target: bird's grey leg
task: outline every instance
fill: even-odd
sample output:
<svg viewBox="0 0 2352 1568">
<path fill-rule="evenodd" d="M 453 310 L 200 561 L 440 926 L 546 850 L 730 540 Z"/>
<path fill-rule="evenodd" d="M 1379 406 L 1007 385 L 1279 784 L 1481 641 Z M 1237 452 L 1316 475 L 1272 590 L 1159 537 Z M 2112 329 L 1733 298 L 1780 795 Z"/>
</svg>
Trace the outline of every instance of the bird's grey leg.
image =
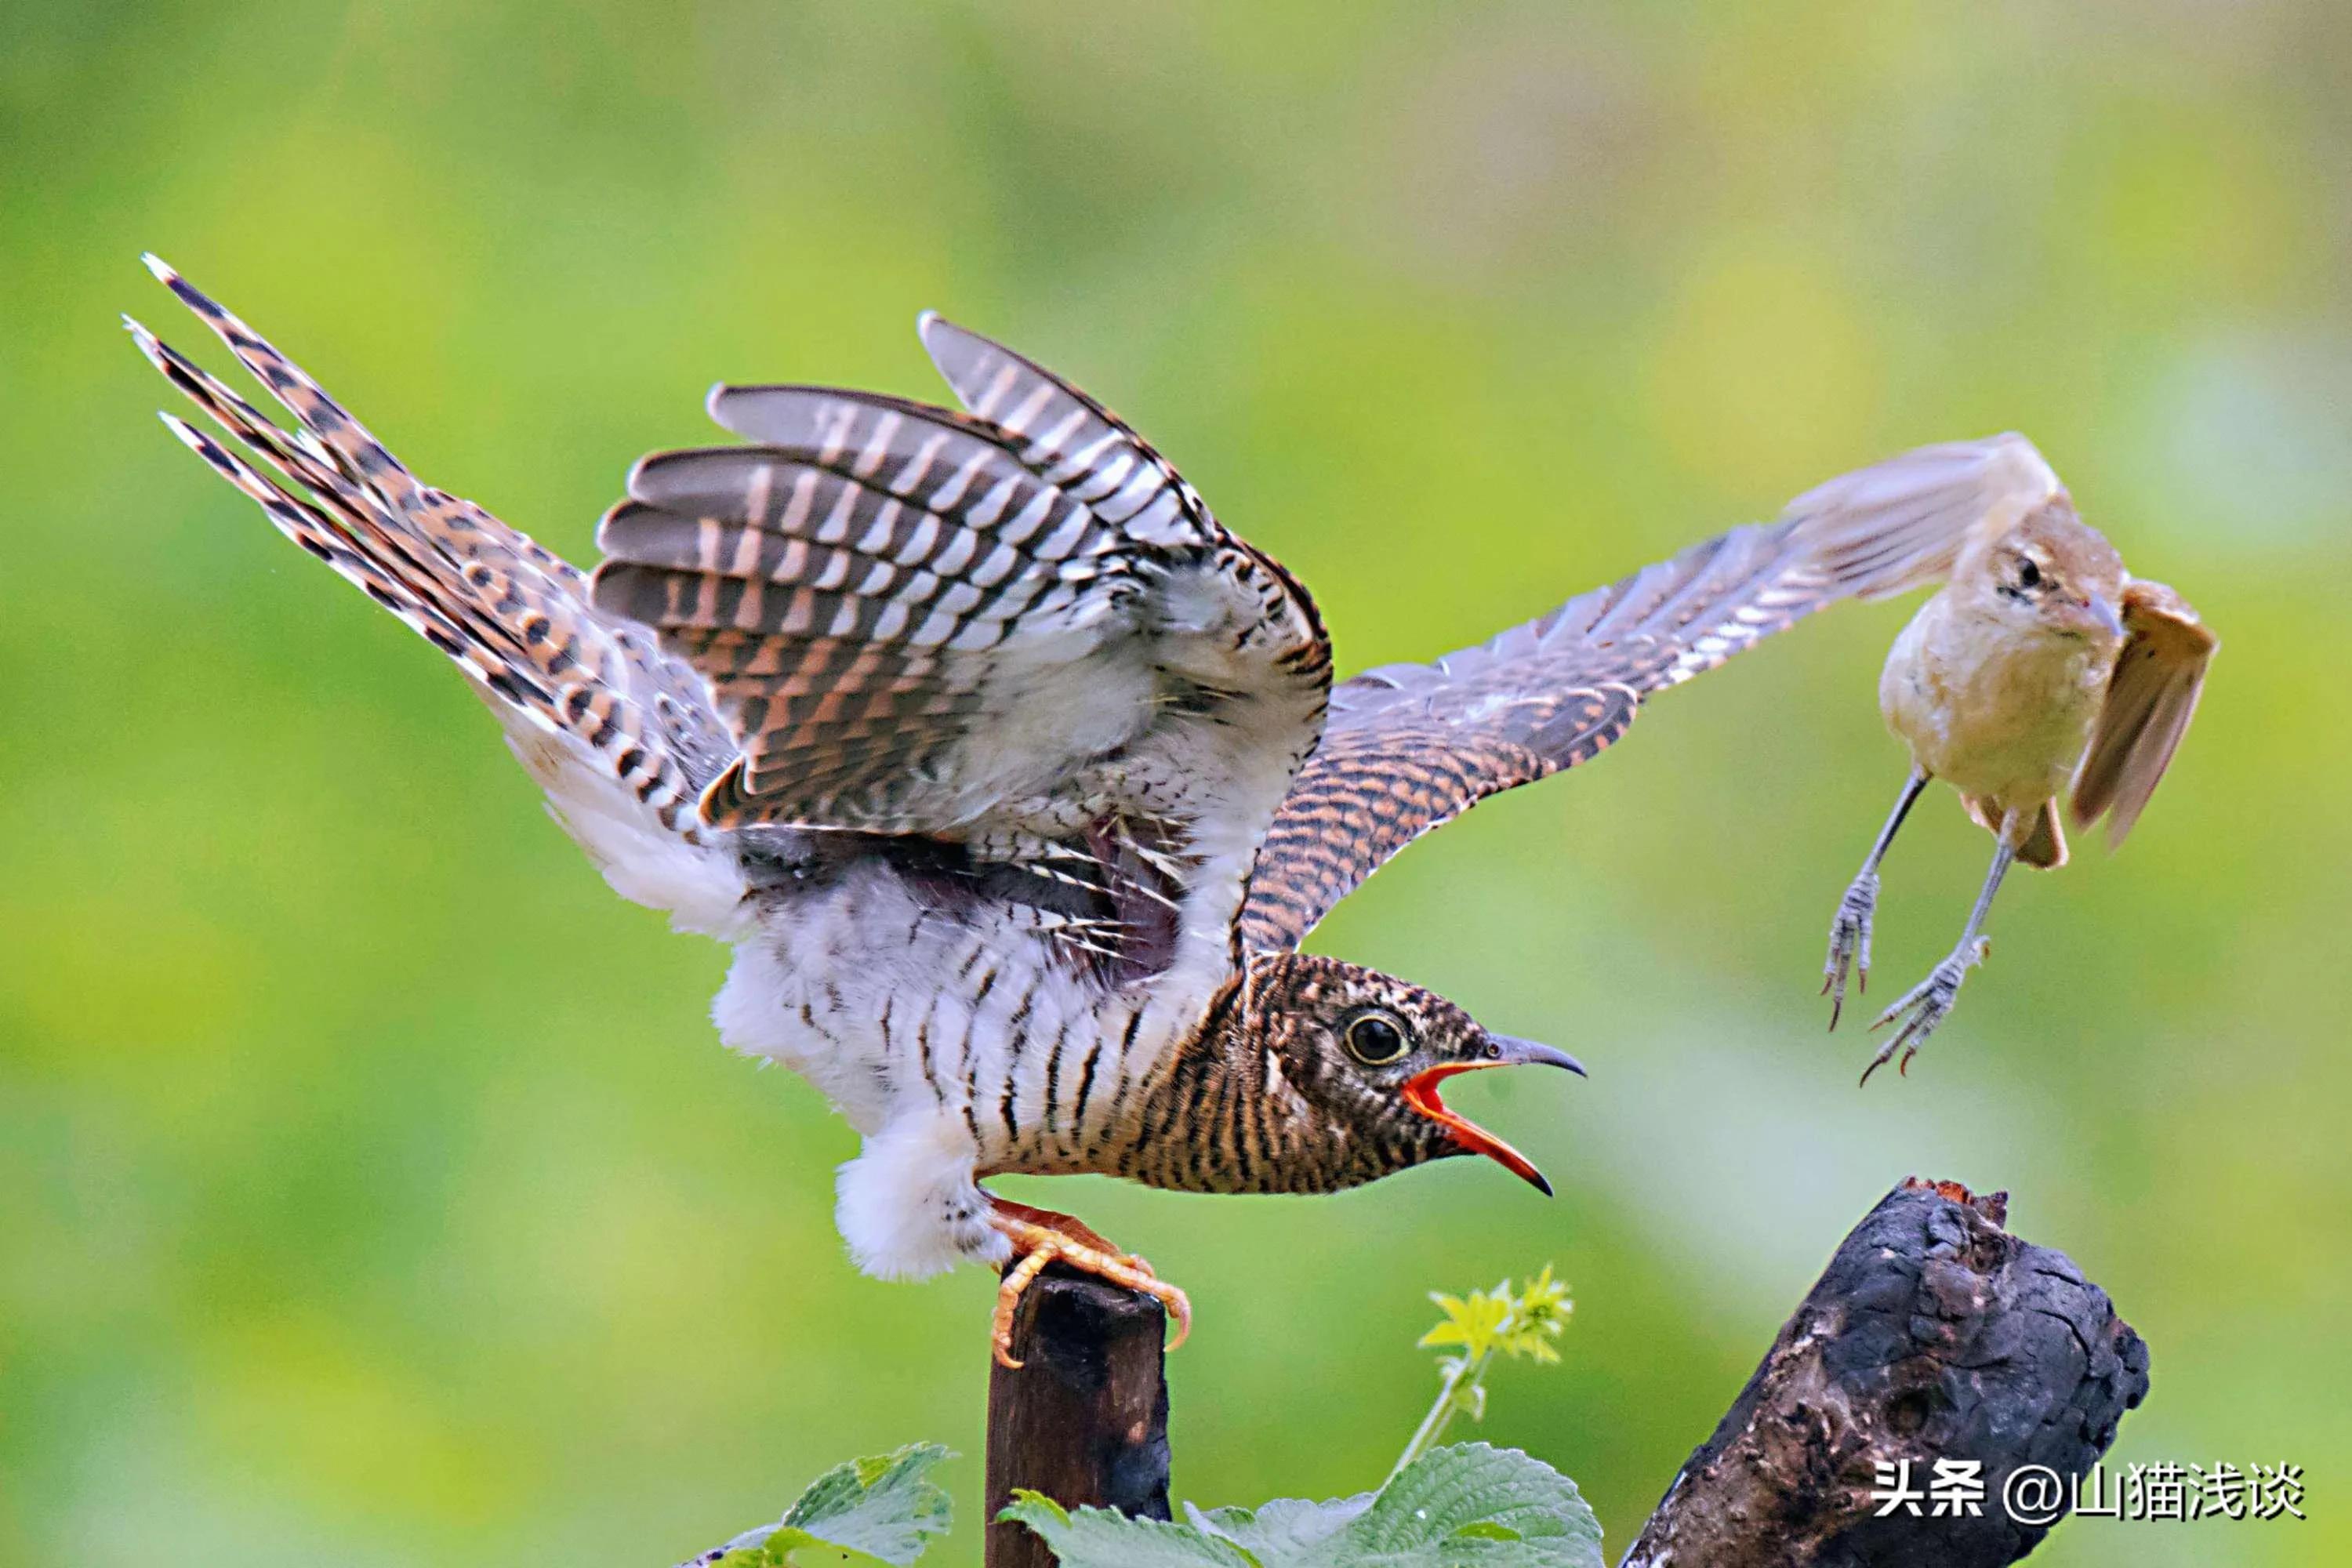
<svg viewBox="0 0 2352 1568">
<path fill-rule="evenodd" d="M 1829 1027 L 1834 1031 L 1842 1012 L 1849 968 L 1853 969 L 1858 990 L 1866 992 L 1871 950 L 1872 926 L 1879 887 L 1878 867 L 1912 806 L 1932 776 L 1916 763 L 1900 796 L 1881 830 L 1862 868 L 1842 899 L 1832 924 L 1822 992 L 1832 996 L 1832 1012 Z"/>
<path fill-rule="evenodd" d="M 1904 1051 L 1899 1071 L 1906 1073 L 1909 1061 L 1952 1008 L 1966 972 L 1982 960 L 1989 944 L 1981 931 L 1993 900 L 2016 854 L 2010 842 L 2010 829 L 2018 824 L 2018 813 L 2011 812 L 2005 823 L 1989 872 L 1958 945 L 1931 973 L 1928 978 L 1888 1008 L 1872 1026 L 1878 1029 L 1909 1011 L 1902 1028 L 1880 1047 L 1862 1078 L 1863 1083 L 1899 1048 Z"/>
</svg>

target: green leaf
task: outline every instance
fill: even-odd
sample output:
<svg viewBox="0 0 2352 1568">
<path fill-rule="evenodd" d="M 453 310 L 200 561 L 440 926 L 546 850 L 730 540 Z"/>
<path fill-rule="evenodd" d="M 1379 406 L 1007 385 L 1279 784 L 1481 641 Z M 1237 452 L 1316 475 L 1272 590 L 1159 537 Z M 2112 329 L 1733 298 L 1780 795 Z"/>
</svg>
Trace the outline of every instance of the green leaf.
<svg viewBox="0 0 2352 1568">
<path fill-rule="evenodd" d="M 1110 1510 L 1087 1507 L 1070 1511 L 1038 1492 L 1016 1489 L 1013 1501 L 998 1515 L 999 1520 L 1019 1521 L 1041 1535 L 1063 1568 L 1265 1568 L 1259 1560 L 1231 1542 L 1192 1524 L 1135 1519 Z"/>
<path fill-rule="evenodd" d="M 1258 1561 L 1267 1563 L 1290 1563 L 1318 1548 L 1355 1521 L 1372 1504 L 1374 1493 L 1364 1493 L 1344 1500 L 1317 1503 L 1295 1500 L 1276 1500 L 1255 1510 L 1233 1506 L 1202 1512 L 1186 1504 L 1187 1515 L 1196 1526 L 1233 1542 Z"/>
<path fill-rule="evenodd" d="M 1339 1553 L 1327 1560 L 1335 1568 L 1601 1568 L 1601 1532 L 1597 1520 L 1570 1479 L 1523 1452 L 1475 1443 L 1431 1449 L 1394 1479 L 1339 1542 Z"/>
<path fill-rule="evenodd" d="M 857 1560 L 903 1568 L 918 1560 L 930 1538 L 947 1532 L 951 1521 L 952 1504 L 946 1491 L 926 1478 L 926 1472 L 951 1455 L 941 1446 L 919 1443 L 887 1456 L 864 1458 L 835 1468 L 814 1481 L 777 1523 L 748 1531 L 729 1542 L 718 1568 L 779 1568 L 795 1563 L 794 1552 L 815 1548 L 847 1554 Z"/>
<path fill-rule="evenodd" d="M 1070 1512 L 1035 1492 L 1021 1492 L 1000 1517 L 1024 1522 L 1042 1536 L 1065 1568 L 1601 1568 L 1600 1527 L 1571 1480 L 1525 1453 L 1474 1444 L 1432 1449 L 1377 1494 L 1320 1503 L 1285 1500 L 1253 1509 L 1188 1510 L 1186 1524 L 1134 1520 L 1110 1510 L 1084 1508 Z"/>
</svg>

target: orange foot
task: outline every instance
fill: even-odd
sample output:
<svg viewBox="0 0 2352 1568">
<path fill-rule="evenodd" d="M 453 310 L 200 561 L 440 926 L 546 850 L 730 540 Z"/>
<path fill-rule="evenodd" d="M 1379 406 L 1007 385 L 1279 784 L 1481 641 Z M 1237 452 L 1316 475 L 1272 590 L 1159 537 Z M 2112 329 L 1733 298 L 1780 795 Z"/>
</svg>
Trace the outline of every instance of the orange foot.
<svg viewBox="0 0 2352 1568">
<path fill-rule="evenodd" d="M 1070 1215 L 992 1197 L 989 1224 L 1012 1243 L 1015 1263 L 1003 1276 L 992 1318 L 992 1342 L 995 1361 L 1013 1370 L 1024 1364 L 1012 1354 L 1013 1322 L 1020 1300 L 1038 1274 L 1055 1260 L 1160 1300 L 1177 1324 L 1169 1350 L 1181 1346 L 1189 1333 L 1192 1311 L 1183 1290 L 1159 1279 L 1144 1258 L 1120 1251 L 1100 1235 Z"/>
</svg>

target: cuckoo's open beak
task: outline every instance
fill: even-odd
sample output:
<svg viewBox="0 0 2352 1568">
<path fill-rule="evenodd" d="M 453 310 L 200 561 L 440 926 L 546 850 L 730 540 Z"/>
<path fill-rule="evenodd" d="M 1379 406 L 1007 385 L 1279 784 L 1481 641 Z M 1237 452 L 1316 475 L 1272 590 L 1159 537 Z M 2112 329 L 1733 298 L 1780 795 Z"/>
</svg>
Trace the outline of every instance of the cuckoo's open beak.
<svg viewBox="0 0 2352 1568">
<path fill-rule="evenodd" d="M 1549 1196 L 1554 1189 L 1540 1172 L 1513 1147 L 1444 1106 L 1438 1089 L 1442 1080 L 1463 1072 L 1498 1067 L 1538 1064 L 1559 1067 L 1583 1077 L 1586 1069 L 1571 1056 L 1552 1047 L 1507 1036 L 1488 1035 L 1488 1054 L 1479 1058 L 1441 1064 L 1419 1073 L 1402 1084 L 1402 1096 L 1412 1110 L 1446 1128 L 1461 1152 L 1487 1155 Z"/>
</svg>

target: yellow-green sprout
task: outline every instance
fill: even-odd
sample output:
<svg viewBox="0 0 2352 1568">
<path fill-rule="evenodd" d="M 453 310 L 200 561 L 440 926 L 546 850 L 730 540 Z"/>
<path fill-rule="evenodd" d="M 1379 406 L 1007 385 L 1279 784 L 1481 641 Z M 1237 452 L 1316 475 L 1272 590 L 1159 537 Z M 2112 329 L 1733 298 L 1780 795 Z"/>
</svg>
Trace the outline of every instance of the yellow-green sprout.
<svg viewBox="0 0 2352 1568">
<path fill-rule="evenodd" d="M 1490 1291 L 1473 1290 L 1463 1298 L 1433 1291 L 1431 1298 L 1441 1309 L 1444 1318 L 1417 1341 L 1418 1347 L 1456 1350 L 1440 1360 L 1441 1392 L 1391 1473 L 1392 1477 L 1436 1443 L 1457 1413 L 1481 1421 L 1486 1408 L 1485 1375 L 1496 1354 L 1553 1364 L 1561 1359 L 1555 1344 L 1574 1308 L 1566 1283 L 1556 1280 L 1548 1263 L 1523 1291 L 1515 1292 L 1507 1278 Z"/>
</svg>

